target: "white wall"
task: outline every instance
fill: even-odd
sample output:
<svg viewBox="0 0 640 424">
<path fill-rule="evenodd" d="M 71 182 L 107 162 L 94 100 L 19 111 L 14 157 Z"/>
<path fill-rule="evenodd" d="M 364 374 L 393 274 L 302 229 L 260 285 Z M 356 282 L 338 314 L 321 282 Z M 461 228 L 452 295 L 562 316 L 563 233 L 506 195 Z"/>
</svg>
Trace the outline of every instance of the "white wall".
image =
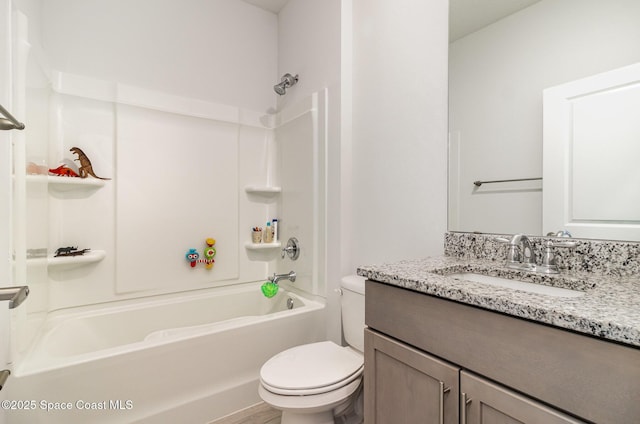
<svg viewBox="0 0 640 424">
<path fill-rule="evenodd" d="M 341 1 L 337 0 L 290 0 L 278 15 L 278 78 L 272 85 L 280 81 L 280 77 L 286 73 L 299 74 L 300 79 L 297 85 L 288 90 L 286 95 L 277 97 L 279 109 L 288 104 L 295 104 L 311 94 L 323 88 L 334 88 L 340 83 L 340 39 L 341 35 L 340 24 Z"/>
<path fill-rule="evenodd" d="M 444 0 L 429 1 L 407 0 L 391 2 L 384 0 L 353 0 L 353 107 L 353 177 L 352 266 L 442 254 L 444 233 L 446 229 L 446 183 L 448 2 Z"/>
<path fill-rule="evenodd" d="M 43 40 L 52 68 L 65 72 L 92 76 L 99 79 L 116 81 L 182 96 L 202 99 L 263 112 L 274 105 L 272 86 L 276 77 L 277 55 L 277 20 L 274 14 L 237 0 L 189 0 L 173 1 L 137 0 L 133 2 L 125 0 L 104 1 L 98 0 L 60 0 L 55 2 L 43 1 Z"/>
<path fill-rule="evenodd" d="M 541 234 L 542 228 L 542 199 L 540 182 L 486 185 L 474 190 L 474 180 L 496 180 L 542 176 L 542 89 L 640 61 L 640 3 L 635 0 L 620 0 L 604 2 L 596 0 L 544 0 L 453 43 L 450 47 L 450 124 L 452 145 L 459 140 L 460 157 L 452 157 L 458 169 L 459 187 L 452 187 L 451 200 L 459 199 L 459 205 L 451 204 L 449 229 L 463 231 Z"/>
</svg>

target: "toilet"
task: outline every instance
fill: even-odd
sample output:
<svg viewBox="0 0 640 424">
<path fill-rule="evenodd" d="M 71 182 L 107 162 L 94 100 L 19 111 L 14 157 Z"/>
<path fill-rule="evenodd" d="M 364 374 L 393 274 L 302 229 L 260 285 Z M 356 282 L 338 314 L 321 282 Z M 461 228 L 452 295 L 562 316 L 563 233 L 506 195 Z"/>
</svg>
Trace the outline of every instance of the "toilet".
<svg viewBox="0 0 640 424">
<path fill-rule="evenodd" d="M 364 278 L 356 275 L 343 278 L 341 284 L 342 290 L 341 303 L 343 336 L 349 346 L 341 346 L 329 341 L 318 342 L 294 347 L 273 356 L 261 367 L 260 374 L 259 394 L 263 401 L 282 412 L 281 424 L 353 424 L 362 423 L 362 382 L 364 363 L 363 355 L 364 345 Z"/>
</svg>

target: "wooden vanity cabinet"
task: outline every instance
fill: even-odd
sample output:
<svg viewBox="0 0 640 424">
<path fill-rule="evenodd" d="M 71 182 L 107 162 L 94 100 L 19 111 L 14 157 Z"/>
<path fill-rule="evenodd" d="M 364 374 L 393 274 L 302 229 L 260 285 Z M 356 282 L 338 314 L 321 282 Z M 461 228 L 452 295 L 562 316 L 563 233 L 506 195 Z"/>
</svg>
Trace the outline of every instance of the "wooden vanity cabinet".
<svg viewBox="0 0 640 424">
<path fill-rule="evenodd" d="M 570 424 L 583 423 L 535 401 L 423 352 L 367 328 L 365 335 L 365 424 L 413 424 L 417 423 L 436 424 L 508 424 L 529 423 L 552 424 Z"/>
<path fill-rule="evenodd" d="M 499 424 L 520 423 L 543 424 L 568 423 L 637 424 L 640 420 L 640 349 L 591 337 L 400 288 L 366 280 L 365 337 L 365 422 L 369 424 L 436 423 L 468 423 Z"/>
<path fill-rule="evenodd" d="M 458 396 L 459 368 L 418 350 L 375 332 L 365 329 L 365 424 L 405 424 L 428 423 L 458 424 Z"/>
</svg>

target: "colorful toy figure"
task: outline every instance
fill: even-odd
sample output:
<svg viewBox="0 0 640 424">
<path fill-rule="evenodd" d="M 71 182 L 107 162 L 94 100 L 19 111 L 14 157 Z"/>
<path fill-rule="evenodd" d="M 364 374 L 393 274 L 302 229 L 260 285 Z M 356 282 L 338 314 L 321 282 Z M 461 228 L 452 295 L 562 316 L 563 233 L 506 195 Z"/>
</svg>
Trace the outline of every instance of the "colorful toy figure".
<svg viewBox="0 0 640 424">
<path fill-rule="evenodd" d="M 103 180 L 110 180 L 110 178 L 105 178 L 97 176 L 93 170 L 91 162 L 87 156 L 80 148 L 76 147 L 71 147 L 70 151 L 78 156 L 78 158 L 74 160 L 79 161 L 80 165 L 78 169 L 79 177 L 86 178 L 90 175 L 95 178 Z"/>
<path fill-rule="evenodd" d="M 54 169 L 48 169 L 49 173 L 60 176 L 75 177 L 79 177 L 79 176 L 75 171 L 68 167 L 64 165 L 62 165 Z"/>
<path fill-rule="evenodd" d="M 190 267 L 195 267 L 198 261 L 199 255 L 199 253 L 193 248 L 189 250 L 185 256 L 186 258 L 190 263 Z"/>
<path fill-rule="evenodd" d="M 90 249 L 88 248 L 79 250 L 77 246 L 69 246 L 65 247 L 62 247 L 58 248 L 55 252 L 54 257 L 77 256 L 81 256 L 90 251 Z"/>
<path fill-rule="evenodd" d="M 191 249 L 186 253 L 185 258 L 189 261 L 192 268 L 196 266 L 198 262 L 199 263 L 204 263 L 206 268 L 207 269 L 211 269 L 214 265 L 215 262 L 214 257 L 216 254 L 216 249 L 213 247 L 216 243 L 215 239 L 211 238 L 207 238 L 205 242 L 207 246 L 204 251 L 204 259 L 200 259 L 200 256 L 196 249 Z"/>
<path fill-rule="evenodd" d="M 205 256 L 204 262 L 207 269 L 211 269 L 213 267 L 214 263 L 215 262 L 214 257 L 216 254 L 216 249 L 213 247 L 216 241 L 212 238 L 208 238 L 206 241 L 207 247 L 204 251 L 204 258 Z"/>
</svg>

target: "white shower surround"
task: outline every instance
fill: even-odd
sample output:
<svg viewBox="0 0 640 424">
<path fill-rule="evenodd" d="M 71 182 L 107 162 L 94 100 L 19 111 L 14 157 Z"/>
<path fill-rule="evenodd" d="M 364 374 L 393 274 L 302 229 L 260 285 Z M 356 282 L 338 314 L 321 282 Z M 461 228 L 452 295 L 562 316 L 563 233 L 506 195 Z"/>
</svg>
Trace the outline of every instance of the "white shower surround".
<svg viewBox="0 0 640 424">
<path fill-rule="evenodd" d="M 292 311 L 265 311 L 258 284 L 244 282 L 266 277 L 268 269 L 295 269 L 299 275 L 293 290 L 317 296 L 325 296 L 323 232 L 324 220 L 324 169 L 327 90 L 316 93 L 274 115 L 263 115 L 238 108 L 189 99 L 81 76 L 55 72 L 54 76 L 53 127 L 55 155 L 67 150 L 69 135 L 93 134 L 103 141 L 113 136 L 112 111 L 126 106 L 175 119 L 194 119 L 237 127 L 239 148 L 246 152 L 257 141 L 262 149 L 238 165 L 241 223 L 264 214 L 282 217 L 281 239 L 296 235 L 303 245 L 301 258 L 295 264 L 286 259 L 273 264 L 274 254 L 255 257 L 242 246 L 228 248 L 240 265 L 236 275 L 216 282 L 214 276 L 218 262 L 206 282 L 207 269 L 190 269 L 179 254 L 186 273 L 170 286 L 176 293 L 153 287 L 153 279 L 146 279 L 147 290 L 117 295 L 95 305 L 66 308 L 44 314 L 27 314 L 27 321 L 19 320 L 16 329 L 27 328 L 22 345 L 32 340 L 29 350 L 17 356 L 9 395 L 13 398 L 39 399 L 34 410 L 11 414 L 11 423 L 32 422 L 146 422 L 171 421 L 181 416 L 201 423 L 257 403 L 258 368 L 272 355 L 295 345 L 326 339 L 324 300 L 320 303 L 291 295 L 305 305 Z M 112 183 L 87 197 L 58 195 L 50 199 L 65 229 L 80 237 L 82 228 L 74 225 L 81 212 L 106 223 L 117 221 L 109 199 L 118 199 Z M 73 288 L 86 285 L 82 290 L 113 278 L 113 259 L 108 256 L 96 266 L 50 271 L 50 292 L 74 298 Z M 266 180 L 268 185 L 280 180 L 275 170 L 295 159 L 294 176 L 283 183 L 279 201 L 255 204 L 241 189 L 242 185 Z M 119 178 L 118 161 L 112 165 L 112 154 L 107 150 L 93 161 L 102 174 Z M 141 261 L 142 268 L 130 267 L 113 282 L 117 288 L 132 278 L 144 278 L 147 261 Z M 48 402 L 71 404 L 71 409 L 55 412 L 43 410 Z M 80 401 L 103 405 L 108 409 L 80 410 Z M 115 250 L 108 231 L 102 231 L 108 253 Z M 68 202 L 83 202 L 83 211 L 66 209 Z M 262 160 L 260 168 L 244 172 L 242 168 Z M 60 308 L 41 302 L 44 311 Z M 199 291 L 192 278 L 204 283 Z M 123 141 L 119 137 L 113 137 L 113 144 Z"/>
</svg>

